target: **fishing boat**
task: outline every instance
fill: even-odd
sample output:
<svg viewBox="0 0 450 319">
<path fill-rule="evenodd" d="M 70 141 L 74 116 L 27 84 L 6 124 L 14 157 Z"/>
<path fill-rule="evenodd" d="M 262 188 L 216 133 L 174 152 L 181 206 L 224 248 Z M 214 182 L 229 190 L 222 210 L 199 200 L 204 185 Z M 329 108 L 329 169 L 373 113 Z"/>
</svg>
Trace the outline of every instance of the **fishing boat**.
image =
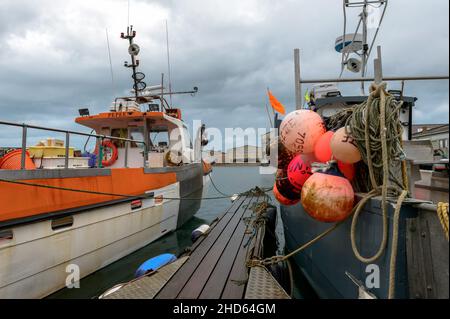
<svg viewBox="0 0 450 319">
<path fill-rule="evenodd" d="M 350 178 L 344 170 L 339 169 L 332 172 L 330 167 L 336 164 L 334 160 L 318 164 L 316 148 L 309 172 L 298 170 L 308 162 L 289 164 L 294 157 L 278 159 L 278 172 L 274 190 L 275 197 L 280 201 L 280 210 L 284 229 L 286 253 L 292 254 L 291 261 L 306 287 L 310 288 L 312 294 L 321 298 L 368 298 L 448 298 L 449 275 L 448 270 L 448 204 L 434 203 L 423 198 L 414 198 L 414 183 L 420 179 L 419 166 L 428 163 L 433 164 L 433 150 L 422 141 L 416 142 L 411 139 L 412 112 L 417 98 L 403 95 L 403 90 L 390 90 L 388 85 L 385 94 L 397 109 L 385 116 L 391 120 L 396 117 L 395 124 L 399 129 L 394 132 L 385 129 L 391 140 L 398 140 L 400 155 L 385 162 L 376 169 L 375 173 L 385 172 L 384 168 L 403 177 L 400 188 L 409 194 L 400 200 L 398 194 L 388 199 L 380 193 L 372 197 L 366 192 L 356 189 L 355 182 L 360 181 L 370 184 L 370 178 L 356 170 Z M 333 127 L 338 116 L 346 117 L 345 110 L 351 114 L 363 108 L 363 103 L 377 102 L 384 103 L 379 98 L 369 97 L 365 83 L 372 82 L 373 92 L 384 90 L 384 86 L 391 81 L 399 81 L 404 85 L 405 81 L 422 80 L 448 80 L 448 76 L 383 77 L 381 46 L 377 49 L 377 57 L 374 61 L 374 78 L 367 77 L 366 72 L 370 54 L 374 45 L 368 41 L 367 22 L 369 6 L 377 4 L 381 7 L 383 17 L 388 1 L 366 1 L 354 2 L 343 0 L 344 11 L 352 6 L 362 8 L 359 24 L 354 34 L 345 34 L 337 39 L 334 49 L 342 54 L 342 72 L 340 77 L 335 79 L 302 79 L 300 73 L 299 49 L 294 50 L 296 101 L 298 114 L 288 115 L 282 121 L 274 118 L 280 133 L 277 155 L 284 156 L 280 147 L 296 146 L 297 153 L 308 153 L 304 144 L 307 138 L 297 129 L 307 121 L 299 114 L 308 114 L 311 119 L 320 116 L 318 128 L 321 134 L 328 130 L 332 136 L 338 135 L 338 129 L 347 129 L 346 138 L 335 143 L 347 143 L 348 149 L 366 151 L 363 140 L 358 145 L 349 133 L 346 120 Z M 296 187 L 288 177 L 288 164 L 301 174 L 308 174 L 309 179 L 317 175 L 313 182 Z M 342 96 L 337 83 L 350 83 L 361 83 L 361 96 Z M 329 217 L 339 211 L 345 197 L 355 207 L 361 202 L 365 203 L 357 214 L 351 206 L 346 208 L 348 216 L 333 220 Z M 303 102 L 301 84 L 315 84 Z M 318 192 L 311 194 L 311 190 L 322 191 L 318 173 L 323 181 L 323 186 L 331 196 L 320 197 Z M 354 73 L 361 73 L 361 77 L 342 78 L 345 68 Z M 351 188 L 355 189 L 354 197 L 343 191 L 338 183 Z M 360 167 L 365 167 L 365 174 L 370 163 L 361 154 Z M 376 143 L 383 139 L 380 129 L 371 129 L 370 133 L 380 137 Z M 318 213 L 324 207 L 331 207 L 335 200 L 336 205 L 319 217 Z M 361 114 L 370 114 L 369 104 Z M 328 147 L 333 147 L 332 141 L 328 140 Z M 388 186 L 393 183 L 389 174 Z M 338 157 L 333 148 L 332 156 Z M 319 147 L 319 152 L 326 150 Z M 401 138 L 397 134 L 402 131 Z M 379 116 L 376 121 L 381 122 Z M 393 169 L 395 164 L 398 170 Z"/>
<path fill-rule="evenodd" d="M 0 166 L 0 298 L 41 298 L 65 287 L 69 283 L 76 284 L 80 279 L 173 231 L 190 219 L 200 206 L 204 182 L 211 171 L 211 165 L 201 160 L 202 145 L 206 144 L 203 134 L 204 127 L 199 128 L 195 133 L 193 144 L 179 108 L 175 108 L 167 102 L 166 97 L 176 94 L 196 94 L 197 88 L 184 92 L 173 92 L 164 88 L 164 84 L 148 87 L 144 81 L 145 74 L 138 71 L 140 47 L 133 41 L 136 32 L 131 25 L 120 37 L 128 42 L 131 62 L 124 65 L 132 70 L 133 89 L 131 96 L 117 97 L 107 112 L 91 115 L 88 109 L 80 109 L 75 122 L 93 131 L 86 133 L 1 121 L 3 127 L 22 127 L 22 148 L 3 148 Z M 31 129 L 65 134 L 65 141 L 52 139 L 44 140 L 33 146 L 27 146 L 27 133 Z M 81 154 L 69 145 L 73 135 L 95 139 L 95 151 Z"/>
</svg>

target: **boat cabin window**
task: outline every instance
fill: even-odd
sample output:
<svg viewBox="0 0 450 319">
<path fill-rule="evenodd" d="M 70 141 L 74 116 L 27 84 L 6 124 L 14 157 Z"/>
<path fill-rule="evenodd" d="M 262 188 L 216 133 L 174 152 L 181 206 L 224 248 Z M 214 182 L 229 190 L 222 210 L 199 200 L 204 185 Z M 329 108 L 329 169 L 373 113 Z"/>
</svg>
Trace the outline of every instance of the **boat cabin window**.
<svg viewBox="0 0 450 319">
<path fill-rule="evenodd" d="M 129 138 L 133 140 L 142 141 L 144 141 L 143 127 L 130 127 L 129 130 Z M 130 145 L 131 148 L 142 148 L 145 146 L 141 143 L 135 143 L 134 142 L 130 143 Z"/>
<path fill-rule="evenodd" d="M 150 151 L 161 151 L 169 147 L 170 142 L 169 139 L 169 134 L 168 127 L 166 126 L 154 126 L 150 127 L 149 135 L 150 145 Z"/>
<path fill-rule="evenodd" d="M 115 128 L 111 130 L 111 136 L 115 137 L 124 138 L 128 138 L 128 130 L 125 128 Z M 124 148 L 125 146 L 125 141 L 115 140 L 113 140 L 113 143 L 119 148 Z"/>
</svg>

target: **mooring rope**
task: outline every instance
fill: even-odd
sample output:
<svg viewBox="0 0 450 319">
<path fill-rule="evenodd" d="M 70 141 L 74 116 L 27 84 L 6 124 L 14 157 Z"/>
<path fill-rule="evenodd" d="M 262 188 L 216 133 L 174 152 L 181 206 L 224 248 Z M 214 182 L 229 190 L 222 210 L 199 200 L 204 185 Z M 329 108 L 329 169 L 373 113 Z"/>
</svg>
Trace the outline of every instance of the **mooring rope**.
<svg viewBox="0 0 450 319">
<path fill-rule="evenodd" d="M 447 242 L 449 239 L 449 218 L 448 214 L 449 208 L 449 203 L 447 203 L 439 202 L 437 206 L 437 214 L 445 235 L 447 239 Z"/>
</svg>

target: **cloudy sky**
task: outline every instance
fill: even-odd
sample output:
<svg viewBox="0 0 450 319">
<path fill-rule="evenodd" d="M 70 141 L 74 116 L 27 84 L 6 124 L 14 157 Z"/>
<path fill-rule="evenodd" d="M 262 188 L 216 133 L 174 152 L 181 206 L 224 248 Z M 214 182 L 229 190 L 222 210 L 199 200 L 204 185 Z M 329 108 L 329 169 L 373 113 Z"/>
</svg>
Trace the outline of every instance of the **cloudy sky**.
<svg viewBox="0 0 450 319">
<path fill-rule="evenodd" d="M 294 110 L 293 48 L 301 48 L 302 77 L 306 78 L 337 77 L 340 70 L 340 55 L 333 50 L 335 38 L 342 34 L 343 23 L 342 0 L 285 0 L 279 1 L 257 0 L 168 0 L 162 1 L 130 0 L 129 20 L 139 35 L 134 39 L 140 46 L 141 71 L 145 72 L 147 84 L 159 84 L 162 73 L 167 73 L 165 37 L 165 19 L 169 26 L 173 89 L 186 90 L 198 85 L 200 91 L 194 98 L 189 95 L 174 97 L 174 105 L 182 107 L 185 120 L 189 123 L 198 118 L 211 127 L 265 128 L 269 125 L 265 108 L 267 86 L 271 89 L 277 98 L 290 110 Z M 39 0 L 0 0 L 0 120 L 88 131 L 72 122 L 80 107 L 89 107 L 91 113 L 107 111 L 114 96 L 126 94 L 130 88 L 130 70 L 123 67 L 123 61 L 128 60 L 127 43 L 118 36 L 126 30 L 128 18 L 128 0 L 75 0 L 61 1 Z M 436 74 L 448 74 L 449 36 L 448 0 L 390 0 L 388 9 L 378 41 L 383 46 L 383 66 L 385 76 Z M 410 82 L 406 84 L 405 94 L 419 97 L 414 114 L 414 123 L 448 123 L 449 106 L 448 81 L 434 82 Z M 18 144 L 19 130 L 1 129 L 0 134 L 0 146 Z M 105 29 L 108 30 L 115 82 L 111 82 Z M 343 85 L 340 89 L 346 94 L 358 94 L 358 85 Z M 349 10 L 349 29 L 353 31 L 358 11 Z M 31 140 L 43 137 L 42 133 L 30 132 Z M 400 83 L 390 83 L 390 89 L 400 88 Z"/>
</svg>

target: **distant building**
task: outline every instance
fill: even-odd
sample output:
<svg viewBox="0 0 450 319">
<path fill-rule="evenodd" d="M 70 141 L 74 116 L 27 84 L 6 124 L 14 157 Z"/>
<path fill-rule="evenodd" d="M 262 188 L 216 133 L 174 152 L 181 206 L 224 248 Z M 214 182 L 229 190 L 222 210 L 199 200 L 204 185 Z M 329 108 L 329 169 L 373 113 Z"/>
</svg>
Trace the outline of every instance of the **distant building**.
<svg viewBox="0 0 450 319">
<path fill-rule="evenodd" d="M 421 124 L 417 125 L 412 125 L 412 140 L 430 140 L 432 144 L 436 155 L 441 156 L 448 158 L 449 152 L 449 124 Z"/>
<path fill-rule="evenodd" d="M 256 146 L 248 145 L 238 147 L 227 150 L 225 157 L 225 163 L 259 163 L 262 157 L 261 148 Z"/>
</svg>

